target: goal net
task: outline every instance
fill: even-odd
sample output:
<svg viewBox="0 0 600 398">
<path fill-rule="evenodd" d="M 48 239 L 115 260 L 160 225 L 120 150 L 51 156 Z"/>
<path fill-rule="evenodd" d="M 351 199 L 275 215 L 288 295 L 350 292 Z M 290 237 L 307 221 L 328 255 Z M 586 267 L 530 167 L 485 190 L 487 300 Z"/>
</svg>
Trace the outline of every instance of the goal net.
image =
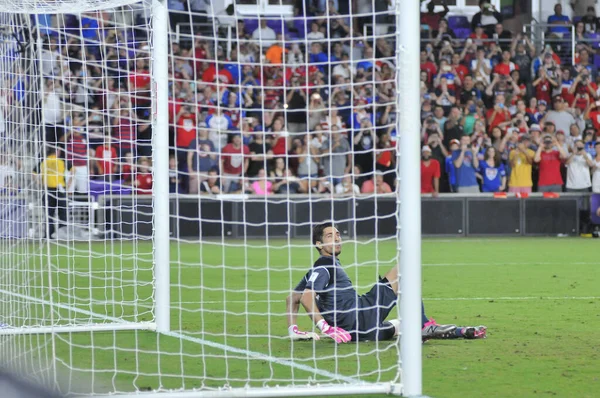
<svg viewBox="0 0 600 398">
<path fill-rule="evenodd" d="M 353 8 L 343 1 L 302 2 L 254 0 L 250 1 L 4 0 L 0 2 L 0 250 L 0 361 L 20 375 L 68 395 L 187 394 L 276 396 L 328 394 L 400 393 L 402 384 L 398 338 L 339 345 L 324 334 L 319 341 L 291 341 L 287 331 L 290 322 L 303 331 L 320 333 L 301 307 L 296 321 L 285 301 L 320 256 L 312 242 L 312 227 L 324 221 L 334 221 L 344 243 L 339 259 L 358 294 L 364 294 L 398 262 L 398 111 L 396 6 L 373 0 L 361 1 Z M 373 315 L 397 319 L 399 310 L 373 304 Z"/>
</svg>

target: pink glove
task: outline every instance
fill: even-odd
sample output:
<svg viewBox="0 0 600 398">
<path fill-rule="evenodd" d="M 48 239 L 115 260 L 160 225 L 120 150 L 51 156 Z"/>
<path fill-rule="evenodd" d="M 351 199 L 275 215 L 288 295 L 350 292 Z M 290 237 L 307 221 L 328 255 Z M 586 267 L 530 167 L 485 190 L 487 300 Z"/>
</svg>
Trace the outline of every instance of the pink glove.
<svg viewBox="0 0 600 398">
<path fill-rule="evenodd" d="M 317 323 L 317 327 L 321 330 L 321 332 L 335 340 L 338 343 L 345 343 L 351 341 L 351 336 L 348 332 L 341 328 L 337 327 L 332 327 L 323 319 Z"/>
<path fill-rule="evenodd" d="M 320 340 L 320 336 L 316 333 L 312 332 L 308 332 L 300 331 L 297 326 L 298 325 L 291 325 L 288 329 L 289 336 L 291 340 L 296 340 L 294 341 L 303 340 Z"/>
</svg>

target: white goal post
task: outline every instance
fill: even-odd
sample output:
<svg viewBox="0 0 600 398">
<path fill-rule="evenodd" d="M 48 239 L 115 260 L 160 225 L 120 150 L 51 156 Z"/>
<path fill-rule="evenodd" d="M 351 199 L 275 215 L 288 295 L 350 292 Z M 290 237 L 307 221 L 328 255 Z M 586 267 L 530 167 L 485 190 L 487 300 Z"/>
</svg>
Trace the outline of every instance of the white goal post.
<svg viewBox="0 0 600 398">
<path fill-rule="evenodd" d="M 420 127 L 419 84 L 419 2 L 394 1 L 384 10 L 377 0 L 366 0 L 356 9 L 338 13 L 328 1 L 324 10 L 294 10 L 291 1 L 256 0 L 256 13 L 248 1 L 209 0 L 172 2 L 176 9 L 168 9 L 167 0 L 0 0 L 0 364 L 20 376 L 68 396 L 179 397 L 244 397 L 383 394 L 422 396 L 421 329 Z M 335 345 L 323 335 L 320 341 L 290 342 L 286 324 L 285 298 L 318 257 L 311 242 L 311 226 L 333 219 L 346 243 L 340 260 L 360 295 L 391 267 L 399 267 L 398 305 L 388 317 L 401 319 L 401 333 L 397 340 Z M 346 163 L 341 173 L 334 174 L 334 135 L 340 130 L 348 144 L 338 151 Z M 240 31 L 244 25 L 284 35 L 276 38 Z M 345 85 L 331 75 L 338 64 L 348 69 Z M 227 159 L 227 148 L 240 139 L 242 152 Z M 300 329 L 314 329 L 301 308 L 298 319 Z M 313 39 L 309 34 L 316 20 L 319 31 L 332 39 Z M 379 175 L 392 185 L 390 193 L 380 193 Z M 359 180 L 373 189 L 358 193 L 352 185 Z M 336 93 L 347 91 L 345 105 L 335 103 Z M 378 39 L 392 48 L 378 55 Z M 238 160 L 244 170 L 238 178 L 232 173 Z M 391 156 L 387 164 L 377 163 L 381 152 Z M 370 145 L 354 141 L 372 133 Z M 293 110 L 307 120 L 292 122 Z M 255 153 L 256 142 L 262 142 L 264 152 Z M 390 94 L 379 99 L 378 87 Z M 322 53 L 310 53 L 317 42 Z M 342 191 L 348 178 L 351 190 Z M 195 137 L 182 139 L 192 130 Z"/>
</svg>

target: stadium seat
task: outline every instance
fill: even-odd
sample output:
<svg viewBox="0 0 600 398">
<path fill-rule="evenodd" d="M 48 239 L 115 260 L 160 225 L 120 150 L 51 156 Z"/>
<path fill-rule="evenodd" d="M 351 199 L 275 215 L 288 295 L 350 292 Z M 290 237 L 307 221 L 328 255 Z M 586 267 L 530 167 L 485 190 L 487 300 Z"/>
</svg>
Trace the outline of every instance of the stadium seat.
<svg viewBox="0 0 600 398">
<path fill-rule="evenodd" d="M 455 35 L 456 33 L 457 38 L 464 39 L 468 38 L 471 33 L 471 30 L 468 28 L 457 28 L 459 29 L 454 29 Z"/>
<path fill-rule="evenodd" d="M 298 37 L 303 39 L 306 35 L 309 28 L 308 24 L 306 19 L 295 19 L 294 22 L 294 28 L 298 30 Z"/>
<path fill-rule="evenodd" d="M 468 19 L 466 16 L 460 15 L 455 15 L 457 16 L 452 16 L 448 17 L 448 24 L 450 28 L 454 30 L 464 28 L 470 28 L 470 24 Z"/>
<path fill-rule="evenodd" d="M 590 44 L 592 48 L 600 48 L 600 34 L 598 33 L 587 33 L 585 36 L 586 38 L 590 40 Z"/>
</svg>

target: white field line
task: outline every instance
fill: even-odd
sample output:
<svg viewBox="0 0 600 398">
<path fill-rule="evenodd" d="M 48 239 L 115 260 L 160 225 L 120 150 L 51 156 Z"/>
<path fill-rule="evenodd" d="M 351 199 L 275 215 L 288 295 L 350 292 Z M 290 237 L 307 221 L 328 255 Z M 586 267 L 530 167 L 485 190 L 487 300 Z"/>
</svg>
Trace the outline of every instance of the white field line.
<svg viewBox="0 0 600 398">
<path fill-rule="evenodd" d="M 168 332 L 162 334 L 172 337 L 219 349 L 228 352 L 232 352 L 244 355 L 248 357 L 270 362 L 304 371 L 347 383 L 358 384 L 356 383 L 366 384 L 358 379 L 341 375 L 324 370 L 315 368 L 288 360 L 266 355 L 262 353 L 238 348 L 190 336 L 175 332 Z M 78 308 L 57 303 L 51 303 L 50 301 L 22 294 L 0 289 L 0 294 L 4 294 L 26 300 L 47 305 L 52 305 L 56 307 L 108 321 L 120 324 L 131 324 L 119 318 L 109 316 Z M 32 331 L 37 328 L 31 327 Z"/>
</svg>

